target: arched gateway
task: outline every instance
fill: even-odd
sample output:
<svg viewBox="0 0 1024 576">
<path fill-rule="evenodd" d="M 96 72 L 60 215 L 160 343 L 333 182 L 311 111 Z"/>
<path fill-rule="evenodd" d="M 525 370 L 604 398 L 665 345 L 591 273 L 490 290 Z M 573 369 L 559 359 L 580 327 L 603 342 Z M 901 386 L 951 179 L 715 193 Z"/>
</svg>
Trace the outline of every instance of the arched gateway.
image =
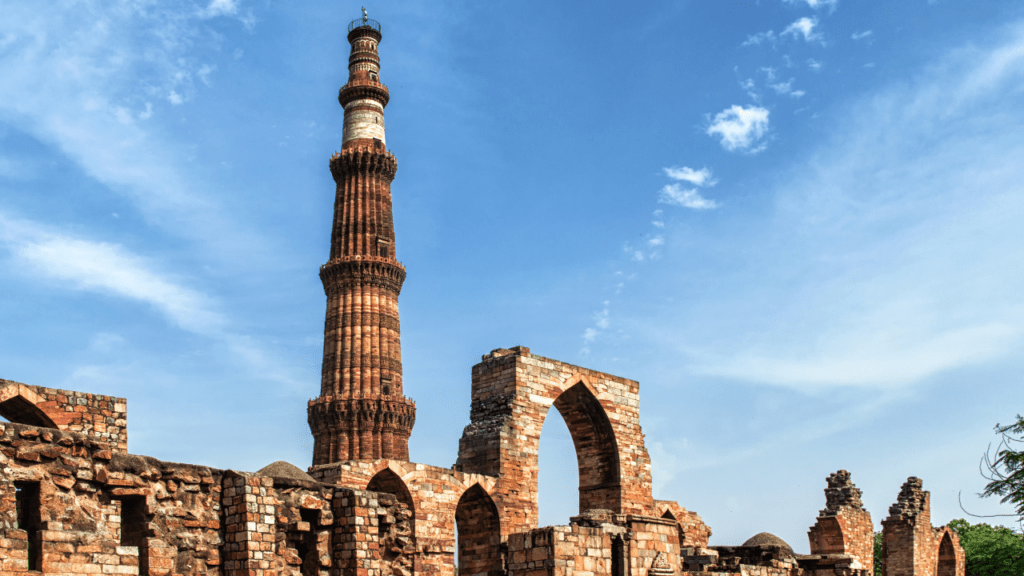
<svg viewBox="0 0 1024 576">
<path fill-rule="evenodd" d="M 495 350 L 473 369 L 471 421 L 461 440 L 456 470 L 499 477 L 499 488 L 493 493 L 501 516 L 503 535 L 538 527 L 537 485 L 539 440 L 545 419 L 552 405 L 563 416 L 574 442 L 579 469 L 580 511 L 602 509 L 623 514 L 647 514 L 653 505 L 649 461 L 639 424 L 637 382 L 531 355 L 527 347 Z"/>
</svg>

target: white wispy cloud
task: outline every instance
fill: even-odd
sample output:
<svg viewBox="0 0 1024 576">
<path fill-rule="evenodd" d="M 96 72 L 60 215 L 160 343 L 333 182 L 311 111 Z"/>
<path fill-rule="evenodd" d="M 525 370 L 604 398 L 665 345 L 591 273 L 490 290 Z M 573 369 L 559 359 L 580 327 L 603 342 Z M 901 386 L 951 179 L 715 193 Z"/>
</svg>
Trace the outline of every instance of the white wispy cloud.
<svg viewBox="0 0 1024 576">
<path fill-rule="evenodd" d="M 810 157 L 797 159 L 772 192 L 777 210 L 770 217 L 770 231 L 750 236 L 732 248 L 747 261 L 749 276 L 729 276 L 730 288 L 712 285 L 693 326 L 704 326 L 712 317 L 724 326 L 720 338 L 697 329 L 706 344 L 689 349 L 696 371 L 732 379 L 812 390 L 830 386 L 906 386 L 948 371 L 1003 358 L 1018 351 L 1024 339 L 1024 308 L 1018 296 L 1024 289 L 1019 263 L 1024 254 L 1024 165 L 1018 159 L 1024 156 L 1024 114 L 1009 95 L 1024 92 L 1024 24 L 1005 30 L 1000 45 L 955 50 L 917 75 L 914 81 L 866 94 L 836 114 L 833 136 Z M 714 292 L 731 294 L 719 300 Z"/>
<path fill-rule="evenodd" d="M 208 6 L 200 12 L 201 17 L 206 18 L 212 18 L 220 16 L 226 16 L 238 14 L 238 4 L 236 0 L 211 0 Z"/>
<path fill-rule="evenodd" d="M 822 35 L 814 31 L 818 24 L 817 17 L 801 17 L 785 28 L 781 34 L 783 36 L 789 35 L 795 38 L 802 38 L 808 42 L 821 39 Z"/>
<path fill-rule="evenodd" d="M 755 153 L 763 149 L 764 145 L 754 146 L 766 135 L 769 125 L 769 113 L 767 109 L 755 106 L 747 107 L 734 105 L 715 115 L 706 131 L 709 136 L 717 136 L 720 140 L 720 144 L 728 151 L 746 151 Z"/>
<path fill-rule="evenodd" d="M 811 8 L 816 9 L 829 8 L 830 10 L 834 10 L 838 4 L 838 0 L 783 0 L 789 4 L 805 4 Z"/>
<path fill-rule="evenodd" d="M 87 175 L 133 202 L 150 224 L 170 233 L 205 242 L 207 252 L 228 255 L 247 245 L 265 245 L 253 231 L 241 229 L 187 166 L 188 146 L 174 141 L 150 122 L 139 122 L 186 104 L 198 93 L 197 83 L 210 82 L 216 67 L 203 62 L 203 49 L 217 50 L 220 39 L 214 37 L 201 18 L 230 14 L 236 2 L 212 2 L 198 15 L 191 6 L 82 0 L 55 11 L 40 10 L 35 2 L 9 2 L 4 5 L 4 18 L 0 19 L 0 38 L 14 38 L 0 54 L 0 69 L 4 69 L 4 81 L 0 83 L 0 119 L 40 141 L 79 167 Z"/>
<path fill-rule="evenodd" d="M 0 245 L 8 248 L 18 269 L 25 273 L 64 285 L 72 289 L 104 294 L 144 303 L 155 309 L 180 328 L 202 335 L 221 334 L 225 324 L 225 318 L 217 309 L 211 298 L 162 272 L 155 263 L 129 251 L 120 245 L 83 239 L 58 233 L 32 222 L 13 219 L 0 215 Z"/>
<path fill-rule="evenodd" d="M 778 94 L 783 95 L 788 95 L 797 98 L 804 96 L 805 92 L 801 90 L 795 90 L 792 83 L 796 80 L 792 78 L 785 82 L 771 83 L 767 85 Z"/>
<path fill-rule="evenodd" d="M 683 166 L 685 167 L 668 167 L 663 169 L 668 177 L 677 180 L 688 182 L 696 186 L 714 186 L 718 182 L 713 178 L 711 170 L 706 167 L 696 170 Z"/>
<path fill-rule="evenodd" d="M 679 206 L 698 210 L 713 209 L 719 206 L 716 202 L 702 197 L 696 188 L 684 189 L 678 182 L 664 186 L 661 190 L 659 194 L 658 202 L 666 204 Z"/>
<path fill-rule="evenodd" d="M 0 212 L 0 254 L 7 253 L 11 259 L 3 265 L 37 282 L 50 283 L 64 290 L 91 293 L 146 305 L 162 316 L 171 324 L 181 329 L 223 344 L 249 373 L 295 390 L 303 390 L 307 383 L 296 377 L 292 367 L 283 363 L 253 337 L 236 333 L 217 298 L 189 284 L 195 284 L 170 271 L 157 260 L 138 254 L 119 244 L 70 235 L 38 222 L 11 217 Z M 116 337 L 103 337 L 101 344 L 115 341 Z"/>
<path fill-rule="evenodd" d="M 865 31 L 852 33 L 851 38 L 854 40 L 859 40 L 867 38 L 873 35 L 873 30 L 867 30 Z"/>
<path fill-rule="evenodd" d="M 748 36 L 747 40 L 742 43 L 741 46 L 758 46 L 764 43 L 774 44 L 778 38 L 772 30 L 768 30 Z"/>
</svg>

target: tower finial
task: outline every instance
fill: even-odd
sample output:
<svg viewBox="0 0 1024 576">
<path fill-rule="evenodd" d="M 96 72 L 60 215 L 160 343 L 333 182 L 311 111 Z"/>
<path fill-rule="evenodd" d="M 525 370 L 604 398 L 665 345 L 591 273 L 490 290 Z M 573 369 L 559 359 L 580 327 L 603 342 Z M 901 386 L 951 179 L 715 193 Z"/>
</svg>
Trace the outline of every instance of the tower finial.
<svg viewBox="0 0 1024 576">
<path fill-rule="evenodd" d="M 368 20 L 367 9 L 364 7 L 362 7 L 362 18 L 364 25 L 365 25 Z"/>
</svg>

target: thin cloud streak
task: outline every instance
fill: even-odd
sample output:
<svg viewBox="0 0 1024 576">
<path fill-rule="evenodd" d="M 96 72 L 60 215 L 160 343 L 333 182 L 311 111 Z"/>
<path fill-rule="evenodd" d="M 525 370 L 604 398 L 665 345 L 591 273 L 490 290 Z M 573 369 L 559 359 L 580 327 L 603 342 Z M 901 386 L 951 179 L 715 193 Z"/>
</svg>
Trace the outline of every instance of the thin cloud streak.
<svg viewBox="0 0 1024 576">
<path fill-rule="evenodd" d="M 56 12 L 41 11 L 28 4 L 12 4 L 0 23 L 0 37 L 12 39 L 0 56 L 5 81 L 0 84 L 0 119 L 52 147 L 92 178 L 133 202 L 150 224 L 174 235 L 204 242 L 206 252 L 217 251 L 228 260 L 242 246 L 269 248 L 254 231 L 245 229 L 222 209 L 203 183 L 190 174 L 184 149 L 169 139 L 151 122 L 170 107 L 185 106 L 197 93 L 196 78 L 206 84 L 216 68 L 200 62 L 203 35 L 196 18 L 211 18 L 232 13 L 237 3 L 215 0 L 203 14 L 196 14 L 187 6 L 164 8 L 143 5 L 86 1 Z"/>
<path fill-rule="evenodd" d="M 215 299 L 161 270 L 158 264 L 117 244 L 88 240 L 59 233 L 35 222 L 12 218 L 0 213 L 0 249 L 6 248 L 13 260 L 11 268 L 34 280 L 49 281 L 68 289 L 115 297 L 148 305 L 165 317 L 170 323 L 186 331 L 224 343 L 251 373 L 265 379 L 283 384 L 295 390 L 302 390 L 306 385 L 279 363 L 250 337 L 231 332 L 229 321 Z"/>
<path fill-rule="evenodd" d="M 773 190 L 775 212 L 768 227 L 756 237 L 732 240 L 717 249 L 730 251 L 730 263 L 744 271 L 729 277 L 730 286 L 711 285 L 702 309 L 684 322 L 707 340 L 699 344 L 660 334 L 661 341 L 679 342 L 695 373 L 811 391 L 830 386 L 909 386 L 939 373 L 999 358 L 1019 349 L 1024 333 L 1024 306 L 1018 300 L 1024 284 L 1020 263 L 1024 236 L 1018 222 L 1024 217 L 1024 145 L 1018 136 L 1024 128 L 1024 114 L 1004 96 L 1024 89 L 1024 25 L 1011 28 L 1004 43 L 986 51 L 975 48 L 953 52 L 911 86 L 901 85 L 864 97 L 844 111 L 831 139 L 809 158 L 798 160 Z M 695 329 L 717 324 L 718 334 Z M 689 272 L 711 278 L 714 273 L 694 270 Z M 744 334 L 739 341 L 728 334 Z"/>
</svg>

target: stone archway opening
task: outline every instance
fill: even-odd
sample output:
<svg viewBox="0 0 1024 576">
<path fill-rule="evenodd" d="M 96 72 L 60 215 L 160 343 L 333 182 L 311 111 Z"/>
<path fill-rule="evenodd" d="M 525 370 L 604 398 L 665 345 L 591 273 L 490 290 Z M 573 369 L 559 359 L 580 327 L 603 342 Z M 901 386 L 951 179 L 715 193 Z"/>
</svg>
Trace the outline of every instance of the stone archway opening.
<svg viewBox="0 0 1024 576">
<path fill-rule="evenodd" d="M 577 491 L 579 486 L 578 466 L 575 446 L 567 425 L 558 410 L 548 410 L 541 431 L 538 453 L 537 480 L 538 526 L 562 525 L 567 524 L 569 518 L 579 514 Z"/>
<path fill-rule="evenodd" d="M 947 531 L 943 536 L 940 543 L 938 554 L 938 560 L 936 576 L 956 576 L 956 569 L 957 565 L 955 551 L 950 534 Z"/>
<path fill-rule="evenodd" d="M 403 480 L 393 471 L 389 468 L 385 468 L 373 476 L 365 488 L 370 491 L 382 492 L 394 495 L 407 512 L 407 527 L 401 525 L 403 520 L 396 518 L 396 531 L 400 537 L 415 540 L 415 520 L 416 512 L 414 502 L 411 493 Z"/>
<path fill-rule="evenodd" d="M 484 489 L 479 484 L 475 484 L 461 496 L 456 509 L 457 559 L 459 576 L 502 576 L 504 572 L 503 561 L 500 548 L 501 539 L 500 524 L 497 507 Z"/>
<path fill-rule="evenodd" d="M 582 381 L 563 391 L 555 400 L 553 404 L 566 423 L 575 447 L 579 476 L 579 513 L 592 509 L 606 509 L 620 514 L 622 509 L 621 482 L 617 441 L 610 421 L 603 407 L 591 391 Z"/>
<path fill-rule="evenodd" d="M 30 400 L 19 394 L 17 394 L 0 402 L 0 416 L 12 423 L 24 424 L 32 426 L 51 428 L 58 428 L 57 424 L 41 409 Z"/>
</svg>

